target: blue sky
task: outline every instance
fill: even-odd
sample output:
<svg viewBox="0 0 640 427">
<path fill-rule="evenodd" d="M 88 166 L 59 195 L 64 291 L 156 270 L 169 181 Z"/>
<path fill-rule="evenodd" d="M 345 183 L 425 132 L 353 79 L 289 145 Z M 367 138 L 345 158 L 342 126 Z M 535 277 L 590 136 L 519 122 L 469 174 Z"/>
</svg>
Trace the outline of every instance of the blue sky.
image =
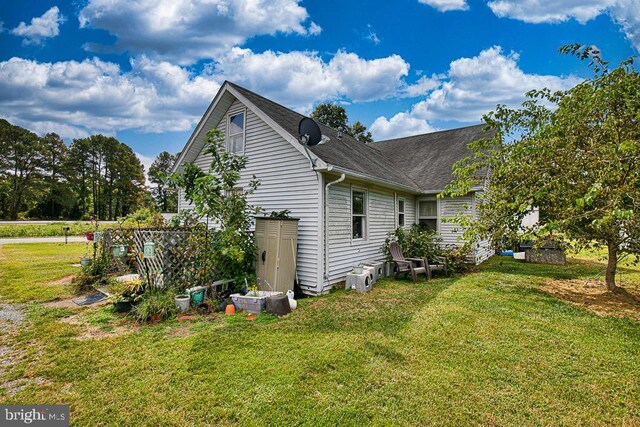
<svg viewBox="0 0 640 427">
<path fill-rule="evenodd" d="M 516 105 L 523 101 L 523 92 L 536 87 L 569 88 L 589 74 L 582 62 L 556 53 L 561 44 L 578 43 L 597 46 L 615 64 L 640 50 L 640 0 L 400 0 L 396 1 L 196 0 L 47 0 L 20 2 L 3 0 L 0 12 L 0 117 L 40 133 L 57 132 L 67 140 L 99 132 L 114 135 L 131 146 L 147 162 L 161 150 L 179 151 L 222 82 L 226 78 L 306 114 L 321 100 L 344 103 L 351 119 L 363 121 L 379 139 L 479 123 L 481 115 L 500 103 Z"/>
</svg>

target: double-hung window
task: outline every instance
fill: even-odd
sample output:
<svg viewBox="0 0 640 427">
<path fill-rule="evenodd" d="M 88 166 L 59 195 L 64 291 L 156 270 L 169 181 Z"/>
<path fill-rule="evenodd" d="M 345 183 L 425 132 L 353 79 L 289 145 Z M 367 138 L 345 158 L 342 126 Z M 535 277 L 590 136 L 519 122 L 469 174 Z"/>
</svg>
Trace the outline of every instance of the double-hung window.
<svg viewBox="0 0 640 427">
<path fill-rule="evenodd" d="M 418 224 L 423 227 L 427 228 L 434 231 L 437 231 L 438 209 L 438 205 L 436 197 L 431 199 L 419 200 L 418 203 Z"/>
<path fill-rule="evenodd" d="M 228 129 L 227 148 L 229 152 L 237 154 L 244 154 L 245 136 L 245 113 L 239 113 L 234 115 L 229 116 Z"/>
<path fill-rule="evenodd" d="M 366 191 L 353 189 L 352 192 L 352 239 L 364 239 L 366 236 L 366 202 L 367 204 L 366 198 L 367 196 Z"/>
<path fill-rule="evenodd" d="M 404 227 L 405 225 L 405 199 L 398 199 L 398 227 Z"/>
</svg>

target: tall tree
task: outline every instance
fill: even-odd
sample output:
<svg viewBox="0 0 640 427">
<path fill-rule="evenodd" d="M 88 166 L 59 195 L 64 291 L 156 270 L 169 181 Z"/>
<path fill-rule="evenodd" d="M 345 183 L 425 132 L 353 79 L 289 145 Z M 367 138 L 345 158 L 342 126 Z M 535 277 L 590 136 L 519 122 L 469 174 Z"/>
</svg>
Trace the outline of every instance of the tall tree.
<svg viewBox="0 0 640 427">
<path fill-rule="evenodd" d="M 489 236 L 496 245 L 506 239 L 517 239 L 522 230 L 521 220 L 534 205 L 540 209 L 541 221 L 538 227 L 523 231 L 543 237 L 560 233 L 579 247 L 606 247 L 608 258 L 605 280 L 609 291 L 619 290 L 615 282 L 617 265 L 622 256 L 640 254 L 640 76 L 630 57 L 612 71 L 596 49 L 572 45 L 561 48 L 561 52 L 575 55 L 588 61 L 594 75 L 568 91 L 552 93 L 549 89 L 530 91 L 520 110 L 501 106 L 484 117 L 488 125 L 497 131 L 495 138 L 472 143 L 473 155 L 455 166 L 456 179 L 445 192 L 451 195 L 466 194 L 472 187 L 482 183 L 481 172 L 491 171 L 484 192 L 478 201 L 479 219 L 467 221 L 469 237 Z"/>
<path fill-rule="evenodd" d="M 74 203 L 73 193 L 66 179 L 65 162 L 67 147 L 62 139 L 56 133 L 49 133 L 42 137 L 43 173 L 42 192 L 38 198 L 38 204 L 35 210 L 28 214 L 38 217 L 58 218 L 64 216 L 69 217 Z"/>
<path fill-rule="evenodd" d="M 67 152 L 65 163 L 65 170 L 67 174 L 67 180 L 71 185 L 76 197 L 76 208 L 77 216 L 82 217 L 87 217 L 89 210 L 89 186 L 91 174 L 91 146 L 89 138 L 83 138 L 79 139 L 74 139 Z"/>
<path fill-rule="evenodd" d="M 311 118 L 325 125 L 350 135 L 359 141 L 367 143 L 373 141 L 371 133 L 367 131 L 367 127 L 358 120 L 351 125 L 348 124 L 348 117 L 345 107 L 329 102 L 319 103 L 311 114 Z"/>
<path fill-rule="evenodd" d="M 13 220 L 17 219 L 20 212 L 26 210 L 33 201 L 29 196 L 37 187 L 38 180 L 41 178 L 43 161 L 41 139 L 35 134 L 21 127 L 12 125 L 4 119 L 0 119 L 0 178 L 4 183 L 3 188 L 6 193 L 3 197 L 6 204 L 5 216 Z"/>
<path fill-rule="evenodd" d="M 178 197 L 177 190 L 171 185 L 170 180 L 171 169 L 176 160 L 176 156 L 171 154 L 166 151 L 162 151 L 156 158 L 150 167 L 148 173 L 149 180 L 153 186 L 151 192 L 158 206 L 162 212 L 177 212 Z"/>
</svg>

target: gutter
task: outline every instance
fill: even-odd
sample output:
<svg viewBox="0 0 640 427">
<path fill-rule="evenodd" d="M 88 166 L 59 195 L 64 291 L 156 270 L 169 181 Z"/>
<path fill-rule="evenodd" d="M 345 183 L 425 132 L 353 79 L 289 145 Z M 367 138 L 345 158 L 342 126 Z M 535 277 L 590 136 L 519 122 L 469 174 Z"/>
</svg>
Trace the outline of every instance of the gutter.
<svg viewBox="0 0 640 427">
<path fill-rule="evenodd" d="M 374 177 L 364 174 L 356 172 L 334 165 L 329 165 L 333 168 L 326 170 L 332 170 L 339 173 L 345 174 L 351 177 L 363 179 L 372 182 L 385 186 L 385 187 L 397 189 L 413 193 L 421 193 L 422 191 L 417 188 L 404 185 L 391 181 Z"/>
<path fill-rule="evenodd" d="M 325 256 L 324 263 L 324 278 L 328 283 L 329 277 L 328 271 L 329 261 L 329 256 L 328 233 L 328 207 L 329 191 L 329 187 L 333 185 L 344 181 L 346 177 L 345 173 L 342 173 L 340 177 L 336 180 L 329 182 L 325 185 L 324 193 L 324 205 L 323 210 L 324 216 L 323 220 L 324 224 L 324 236 L 323 236 Z"/>
</svg>

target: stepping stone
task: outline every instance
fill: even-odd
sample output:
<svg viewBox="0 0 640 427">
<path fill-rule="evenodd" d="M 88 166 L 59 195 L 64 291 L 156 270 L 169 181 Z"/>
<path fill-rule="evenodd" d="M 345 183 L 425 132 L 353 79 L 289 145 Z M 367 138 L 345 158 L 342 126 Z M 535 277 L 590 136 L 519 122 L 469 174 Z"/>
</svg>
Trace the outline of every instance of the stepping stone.
<svg viewBox="0 0 640 427">
<path fill-rule="evenodd" d="M 106 297 L 105 295 L 99 292 L 96 292 L 96 293 L 89 295 L 73 299 L 72 301 L 76 304 L 80 306 L 82 306 L 91 305 L 99 302 L 105 299 Z"/>
</svg>

